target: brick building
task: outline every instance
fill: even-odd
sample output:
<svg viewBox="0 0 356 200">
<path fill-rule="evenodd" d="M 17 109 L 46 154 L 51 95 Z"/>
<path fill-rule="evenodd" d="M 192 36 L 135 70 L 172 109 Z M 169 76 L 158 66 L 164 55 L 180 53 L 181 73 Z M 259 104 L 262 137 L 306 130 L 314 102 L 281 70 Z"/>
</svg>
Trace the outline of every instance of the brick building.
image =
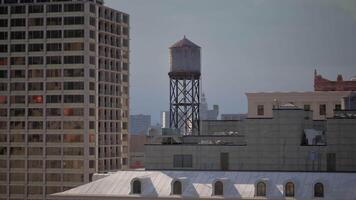
<svg viewBox="0 0 356 200">
<path fill-rule="evenodd" d="M 339 74 L 336 81 L 332 81 L 324 78 L 320 75 L 316 73 L 318 72 L 315 69 L 314 78 L 314 90 L 317 91 L 356 91 L 356 78 L 354 77 L 350 80 L 343 80 L 343 79 L 342 75 Z"/>
</svg>

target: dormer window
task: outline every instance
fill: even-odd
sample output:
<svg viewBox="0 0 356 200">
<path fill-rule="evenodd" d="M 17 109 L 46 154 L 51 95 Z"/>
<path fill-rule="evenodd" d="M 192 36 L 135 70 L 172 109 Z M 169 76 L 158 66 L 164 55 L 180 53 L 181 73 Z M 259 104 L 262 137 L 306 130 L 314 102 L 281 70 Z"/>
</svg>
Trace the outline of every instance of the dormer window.
<svg viewBox="0 0 356 200">
<path fill-rule="evenodd" d="M 287 184 L 286 182 L 285 189 L 285 196 L 288 197 L 294 197 L 295 193 L 295 191 L 294 184 L 292 182 L 288 182 Z"/>
<path fill-rule="evenodd" d="M 266 183 L 262 182 L 258 182 L 256 185 L 256 196 L 261 197 L 265 197 L 266 195 Z"/>
<path fill-rule="evenodd" d="M 214 193 L 212 194 L 219 196 L 223 196 L 224 194 L 224 186 L 222 181 L 216 181 L 214 184 Z"/>
<path fill-rule="evenodd" d="M 175 182 L 174 180 L 172 187 L 173 187 L 172 194 L 175 195 L 181 195 L 182 193 L 182 184 L 181 182 L 176 180 Z"/>
<path fill-rule="evenodd" d="M 141 190 L 142 185 L 140 180 L 134 180 L 132 183 L 132 194 L 141 194 L 142 188 Z"/>
<path fill-rule="evenodd" d="M 322 183 L 319 182 L 315 184 L 314 187 L 314 197 L 324 197 L 324 187 Z"/>
</svg>

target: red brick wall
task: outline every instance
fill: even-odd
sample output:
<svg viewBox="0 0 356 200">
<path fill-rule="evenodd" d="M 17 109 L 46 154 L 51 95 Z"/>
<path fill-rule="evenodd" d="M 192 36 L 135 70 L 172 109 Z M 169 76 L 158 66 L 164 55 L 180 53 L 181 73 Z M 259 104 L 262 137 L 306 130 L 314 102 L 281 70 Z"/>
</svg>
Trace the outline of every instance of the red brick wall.
<svg viewBox="0 0 356 200">
<path fill-rule="evenodd" d="M 342 77 L 342 75 L 338 75 L 337 80 L 335 81 L 331 81 L 322 77 L 323 76 L 319 75 L 315 72 L 314 81 L 314 91 L 356 91 L 356 81 L 344 81 Z"/>
</svg>

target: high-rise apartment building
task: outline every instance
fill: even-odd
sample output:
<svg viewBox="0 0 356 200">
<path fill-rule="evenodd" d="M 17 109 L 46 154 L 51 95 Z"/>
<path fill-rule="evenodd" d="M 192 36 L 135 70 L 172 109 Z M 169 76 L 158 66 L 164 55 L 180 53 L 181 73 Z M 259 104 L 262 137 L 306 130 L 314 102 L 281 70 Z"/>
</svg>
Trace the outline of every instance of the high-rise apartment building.
<svg viewBox="0 0 356 200">
<path fill-rule="evenodd" d="M 102 0 L 0 0 L 0 199 L 45 199 L 48 194 L 65 190 L 90 181 L 93 173 L 112 171 L 128 167 L 128 154 L 129 78 L 129 15 L 104 6 Z"/>
</svg>

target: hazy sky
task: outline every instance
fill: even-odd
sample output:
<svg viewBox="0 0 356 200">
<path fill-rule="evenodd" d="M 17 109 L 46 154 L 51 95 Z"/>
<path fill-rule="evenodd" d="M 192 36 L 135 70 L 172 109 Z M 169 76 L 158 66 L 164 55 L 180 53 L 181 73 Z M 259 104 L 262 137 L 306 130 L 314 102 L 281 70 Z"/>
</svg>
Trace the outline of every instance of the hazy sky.
<svg viewBox="0 0 356 200">
<path fill-rule="evenodd" d="M 338 73 L 342 73 L 345 79 L 349 79 L 356 74 L 356 1 L 351 0 L 178 0 L 105 0 L 106 5 L 130 14 L 131 32 L 130 98 L 130 114 L 151 114 L 154 122 L 159 122 L 159 112 L 169 108 L 169 81 L 168 76 L 169 64 L 168 47 L 185 35 L 191 40 L 202 47 L 202 85 L 210 107 L 214 104 L 220 105 L 220 113 L 245 113 L 247 109 L 247 100 L 244 92 L 267 91 L 313 91 L 313 74 L 315 68 L 325 77 L 335 80 Z"/>
</svg>

